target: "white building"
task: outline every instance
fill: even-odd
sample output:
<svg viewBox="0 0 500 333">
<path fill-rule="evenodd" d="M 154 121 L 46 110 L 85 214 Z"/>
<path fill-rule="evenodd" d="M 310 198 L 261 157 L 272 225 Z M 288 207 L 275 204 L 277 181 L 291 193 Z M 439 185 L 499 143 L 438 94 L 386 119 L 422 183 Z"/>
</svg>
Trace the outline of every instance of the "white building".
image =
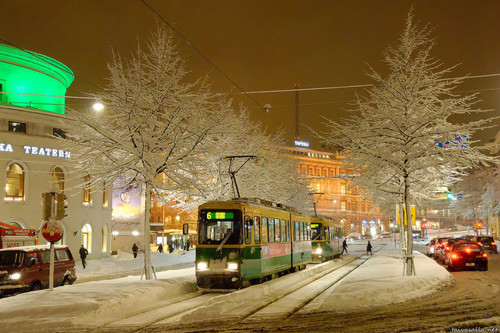
<svg viewBox="0 0 500 333">
<path fill-rule="evenodd" d="M 3 167 L 0 171 L 0 221 L 23 228 L 39 229 L 42 223 L 42 213 L 41 198 L 43 192 L 49 192 L 50 187 L 55 183 L 66 196 L 68 202 L 67 215 L 62 221 L 64 235 L 60 243 L 68 245 L 77 260 L 78 250 L 82 244 L 89 250 L 89 258 L 97 258 L 110 255 L 111 227 L 111 186 L 104 186 L 100 189 L 88 189 L 83 185 L 89 176 L 73 173 L 71 152 L 63 149 L 53 135 L 63 135 L 66 121 L 64 114 L 65 100 L 64 95 L 74 77 L 69 68 L 50 58 L 37 54 L 32 54 L 4 45 L 0 45 L 0 163 Z M 37 243 L 42 244 L 46 242 L 40 234 Z"/>
</svg>

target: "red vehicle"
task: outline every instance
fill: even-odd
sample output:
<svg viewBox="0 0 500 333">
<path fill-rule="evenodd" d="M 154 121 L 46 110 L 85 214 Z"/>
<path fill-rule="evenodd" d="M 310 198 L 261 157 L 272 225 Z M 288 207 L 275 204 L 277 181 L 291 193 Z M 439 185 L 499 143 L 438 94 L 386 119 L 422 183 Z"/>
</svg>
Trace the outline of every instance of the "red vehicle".
<svg viewBox="0 0 500 333">
<path fill-rule="evenodd" d="M 467 269 L 474 269 L 486 271 L 488 268 L 488 261 L 487 254 L 479 244 L 475 243 L 457 243 L 452 246 L 450 250 L 447 254 L 447 258 L 448 270 L 451 271 Z"/>
<path fill-rule="evenodd" d="M 7 294 L 24 291 L 33 290 L 37 290 L 48 287 L 49 283 L 50 253 L 50 245 L 38 245 L 36 246 L 28 246 L 0 249 L 0 294 Z M 54 286 L 72 284 L 76 279 L 76 269 L 74 260 L 70 250 L 67 246 L 59 245 L 55 245 L 54 268 Z"/>
<path fill-rule="evenodd" d="M 24 229 L 20 228 L 1 222 L 0 223 L 0 249 L 5 248 L 9 248 L 14 247 L 35 245 L 37 244 L 36 229 Z"/>
</svg>

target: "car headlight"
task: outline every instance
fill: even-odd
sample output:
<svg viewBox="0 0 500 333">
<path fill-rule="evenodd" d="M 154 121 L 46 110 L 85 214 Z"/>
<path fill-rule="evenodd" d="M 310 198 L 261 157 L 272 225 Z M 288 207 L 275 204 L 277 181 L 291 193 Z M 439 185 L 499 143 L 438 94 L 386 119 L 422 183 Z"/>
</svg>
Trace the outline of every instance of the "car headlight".
<svg viewBox="0 0 500 333">
<path fill-rule="evenodd" d="M 19 280 L 21 276 L 21 274 L 19 273 L 14 273 L 10 275 L 10 279 L 15 280 Z"/>
<path fill-rule="evenodd" d="M 200 262 L 198 263 L 197 264 L 197 269 L 200 270 L 206 270 L 208 266 L 206 262 Z"/>
<path fill-rule="evenodd" d="M 322 252 L 322 248 L 318 248 L 320 247 L 316 248 L 315 253 L 318 254 L 322 254 L 323 250 Z"/>
<path fill-rule="evenodd" d="M 228 269 L 231 270 L 237 270 L 238 268 L 238 264 L 236 263 L 228 263 L 227 266 Z"/>
</svg>

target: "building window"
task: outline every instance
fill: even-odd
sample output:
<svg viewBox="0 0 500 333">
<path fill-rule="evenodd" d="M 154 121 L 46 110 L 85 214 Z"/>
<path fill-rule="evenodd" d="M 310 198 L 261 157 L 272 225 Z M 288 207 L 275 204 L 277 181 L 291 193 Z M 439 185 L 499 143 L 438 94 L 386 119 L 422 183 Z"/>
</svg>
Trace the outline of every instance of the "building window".
<svg viewBox="0 0 500 333">
<path fill-rule="evenodd" d="M 65 131 L 59 128 L 53 128 L 53 136 L 59 137 L 65 139 L 66 137 Z"/>
<path fill-rule="evenodd" d="M 13 132 L 17 132 L 26 133 L 26 123 L 23 123 L 15 121 L 9 121 L 9 124 L 8 131 Z"/>
<path fill-rule="evenodd" d="M 330 177 L 335 177 L 336 176 L 335 169 L 330 169 Z"/>
<path fill-rule="evenodd" d="M 340 193 L 341 195 L 345 195 L 346 194 L 346 190 L 345 185 L 341 185 L 340 188 Z"/>
<path fill-rule="evenodd" d="M 51 177 L 52 184 L 54 184 L 58 187 L 62 194 L 63 192 L 64 194 L 65 186 L 65 178 L 63 170 L 59 167 L 57 167 L 53 169 Z"/>
<path fill-rule="evenodd" d="M 103 226 L 102 233 L 102 243 L 101 252 L 105 253 L 106 251 L 107 253 L 107 246 L 108 232 L 108 228 L 106 224 Z"/>
<path fill-rule="evenodd" d="M 89 175 L 88 175 L 84 177 L 84 181 L 83 200 L 83 205 L 88 206 L 90 206 L 92 203 L 92 195 L 90 185 L 91 180 L 91 176 Z"/>
<path fill-rule="evenodd" d="M 5 200 L 14 201 L 24 201 L 24 193 L 25 175 L 23 167 L 17 163 L 11 163 L 7 168 L 6 175 Z"/>
<path fill-rule="evenodd" d="M 81 231 L 82 237 L 81 241 L 83 242 L 81 244 L 87 249 L 89 253 L 91 253 L 92 245 L 92 228 L 90 224 L 86 224 L 82 227 Z"/>
<path fill-rule="evenodd" d="M 104 207 L 108 207 L 108 198 L 107 185 L 105 181 L 103 183 L 103 201 L 102 206 Z"/>
<path fill-rule="evenodd" d="M 316 192 L 321 192 L 321 186 L 319 182 L 315 184 L 316 186 Z"/>
<path fill-rule="evenodd" d="M 341 209 L 342 211 L 346 211 L 346 206 L 347 206 L 345 201 L 342 201 L 341 204 Z"/>
</svg>

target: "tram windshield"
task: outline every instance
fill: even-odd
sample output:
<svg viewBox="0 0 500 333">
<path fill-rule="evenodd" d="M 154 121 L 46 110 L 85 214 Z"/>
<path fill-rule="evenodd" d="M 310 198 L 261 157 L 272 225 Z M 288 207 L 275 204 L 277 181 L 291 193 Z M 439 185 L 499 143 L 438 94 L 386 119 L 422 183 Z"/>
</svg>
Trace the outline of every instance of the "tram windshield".
<svg viewBox="0 0 500 333">
<path fill-rule="evenodd" d="M 320 223 L 311 223 L 311 229 L 312 235 L 311 239 L 314 241 L 315 240 L 321 240 L 322 238 L 322 224 Z"/>
<path fill-rule="evenodd" d="M 227 239 L 224 244 L 242 244 L 242 216 L 241 211 L 235 210 L 201 210 L 199 213 L 198 222 L 199 244 L 220 244 L 226 237 Z"/>
</svg>

